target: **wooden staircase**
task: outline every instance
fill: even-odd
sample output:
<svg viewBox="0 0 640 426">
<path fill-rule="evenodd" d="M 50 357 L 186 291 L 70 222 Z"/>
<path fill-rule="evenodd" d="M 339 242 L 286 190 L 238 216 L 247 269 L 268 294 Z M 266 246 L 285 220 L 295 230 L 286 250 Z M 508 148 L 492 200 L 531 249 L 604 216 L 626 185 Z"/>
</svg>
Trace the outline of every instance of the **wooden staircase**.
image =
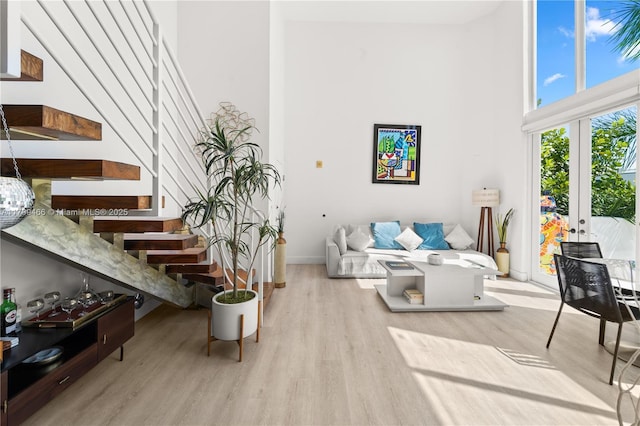
<svg viewBox="0 0 640 426">
<path fill-rule="evenodd" d="M 115 195 L 103 196 L 51 195 L 51 181 L 88 180 L 140 180 L 140 166 L 101 159 L 57 159 L 17 158 L 17 163 L 23 178 L 30 182 L 36 194 L 34 210 L 47 213 L 29 215 L 21 223 L 2 231 L 4 236 L 16 242 L 55 256 L 60 260 L 119 285 L 148 293 L 168 303 L 184 307 L 191 306 L 196 298 L 193 283 L 200 283 L 211 289 L 225 284 L 222 271 L 215 261 L 207 259 L 207 251 L 199 241 L 198 236 L 182 232 L 184 225 L 181 219 L 172 217 L 128 216 L 129 211 L 150 210 L 152 200 L 150 195 L 129 196 Z M 3 105 L 12 140 L 102 140 L 101 124 L 85 118 L 44 105 Z M 2 79 L 13 81 L 42 81 L 42 61 L 22 51 L 23 75 L 18 79 Z M 0 171 L 3 176 L 14 176 L 12 158 L 1 158 Z M 265 282 L 264 291 L 265 307 L 273 289 L 273 285 Z"/>
</svg>

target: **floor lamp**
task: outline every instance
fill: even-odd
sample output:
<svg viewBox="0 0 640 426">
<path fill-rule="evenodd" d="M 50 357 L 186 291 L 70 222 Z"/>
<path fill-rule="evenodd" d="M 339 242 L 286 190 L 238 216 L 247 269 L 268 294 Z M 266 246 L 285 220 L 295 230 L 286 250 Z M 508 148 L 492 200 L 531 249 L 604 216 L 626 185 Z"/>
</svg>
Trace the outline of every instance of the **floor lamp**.
<svg viewBox="0 0 640 426">
<path fill-rule="evenodd" d="M 477 241 L 476 250 L 482 252 L 484 251 L 484 235 L 486 229 L 488 250 L 487 254 L 492 257 L 494 256 L 493 224 L 492 207 L 499 206 L 499 189 L 487 189 L 485 188 L 481 190 L 474 190 L 472 193 L 472 205 L 481 207 L 480 218 L 478 230 L 478 239 Z"/>
</svg>

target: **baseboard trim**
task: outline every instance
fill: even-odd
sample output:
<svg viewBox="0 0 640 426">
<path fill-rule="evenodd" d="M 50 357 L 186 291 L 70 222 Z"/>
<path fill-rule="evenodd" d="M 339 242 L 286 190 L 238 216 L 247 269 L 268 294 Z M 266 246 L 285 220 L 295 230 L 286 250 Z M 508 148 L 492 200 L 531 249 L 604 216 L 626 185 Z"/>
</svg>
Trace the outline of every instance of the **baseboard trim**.
<svg viewBox="0 0 640 426">
<path fill-rule="evenodd" d="M 325 256 L 288 256 L 286 260 L 287 264 L 326 264 Z"/>
<path fill-rule="evenodd" d="M 528 273 L 520 271 L 516 271 L 512 269 L 512 270 L 509 271 L 509 277 L 519 281 L 529 281 Z"/>
</svg>

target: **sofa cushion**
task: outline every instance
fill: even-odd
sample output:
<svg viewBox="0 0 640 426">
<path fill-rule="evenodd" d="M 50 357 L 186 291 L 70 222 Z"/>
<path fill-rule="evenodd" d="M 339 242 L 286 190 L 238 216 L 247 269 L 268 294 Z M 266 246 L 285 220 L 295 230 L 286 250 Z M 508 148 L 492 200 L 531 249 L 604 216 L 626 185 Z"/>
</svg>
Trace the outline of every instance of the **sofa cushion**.
<svg viewBox="0 0 640 426">
<path fill-rule="evenodd" d="M 371 237 L 362 232 L 361 230 L 356 228 L 355 230 L 346 237 L 346 242 L 348 246 L 353 250 L 358 251 L 362 251 L 369 247 L 372 241 Z"/>
<path fill-rule="evenodd" d="M 395 238 L 401 234 L 401 229 L 399 221 L 394 221 L 390 222 L 375 222 L 371 223 L 371 228 L 374 240 L 374 247 L 377 249 L 403 249 L 402 245 L 395 241 Z"/>
<path fill-rule="evenodd" d="M 335 231 L 333 239 L 337 246 L 339 251 L 340 255 L 346 254 L 347 248 L 346 232 L 344 228 L 345 227 L 340 226 Z"/>
<path fill-rule="evenodd" d="M 363 225 L 349 224 L 347 225 L 342 225 L 345 227 L 346 235 L 348 236 L 355 231 L 358 230 L 362 233 L 369 238 L 369 243 L 367 247 L 374 247 L 374 243 L 373 234 L 372 235 L 370 224 Z"/>
<path fill-rule="evenodd" d="M 417 249 L 421 250 L 446 250 L 450 248 L 445 239 L 442 223 L 418 223 L 414 222 L 414 231 L 424 240 Z"/>
<path fill-rule="evenodd" d="M 405 249 L 411 251 L 416 249 L 424 240 L 419 236 L 410 228 L 406 227 L 399 236 L 395 238 L 395 241 L 402 245 Z"/>
<path fill-rule="evenodd" d="M 450 233 L 445 236 L 445 239 L 452 249 L 460 250 L 464 250 L 472 246 L 474 241 L 458 223 Z"/>
</svg>

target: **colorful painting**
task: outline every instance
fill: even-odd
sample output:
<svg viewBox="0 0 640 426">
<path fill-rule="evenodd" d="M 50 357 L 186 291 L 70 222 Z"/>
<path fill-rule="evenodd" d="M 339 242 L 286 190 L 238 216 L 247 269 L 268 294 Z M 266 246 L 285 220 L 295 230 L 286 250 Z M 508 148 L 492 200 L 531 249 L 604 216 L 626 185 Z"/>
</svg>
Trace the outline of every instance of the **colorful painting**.
<svg viewBox="0 0 640 426">
<path fill-rule="evenodd" d="M 392 125 L 374 124 L 374 132 L 373 183 L 384 183 L 419 184 L 419 169 L 421 125 Z"/>
<path fill-rule="evenodd" d="M 557 213 L 555 199 L 551 196 L 546 194 L 541 196 L 540 203 L 541 208 L 540 217 L 540 269 L 543 273 L 555 275 L 555 265 L 553 255 L 560 252 L 560 243 L 567 240 L 568 223 L 563 216 Z"/>
</svg>

